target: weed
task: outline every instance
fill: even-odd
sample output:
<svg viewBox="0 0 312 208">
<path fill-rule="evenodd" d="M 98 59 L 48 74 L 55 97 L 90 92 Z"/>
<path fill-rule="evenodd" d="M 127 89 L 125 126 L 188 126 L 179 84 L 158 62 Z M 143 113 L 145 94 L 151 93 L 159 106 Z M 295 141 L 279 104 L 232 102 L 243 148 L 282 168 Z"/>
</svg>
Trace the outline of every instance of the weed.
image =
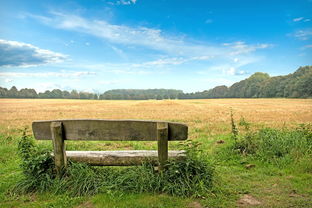
<svg viewBox="0 0 312 208">
<path fill-rule="evenodd" d="M 234 120 L 232 108 L 230 112 L 231 122 L 232 138 L 236 142 L 238 138 L 238 133 L 239 135 L 238 129 L 236 125 Z"/>
<path fill-rule="evenodd" d="M 53 160 L 51 155 L 48 150 L 40 148 L 34 144 L 34 142 L 32 138 L 26 135 L 26 129 L 23 133 L 22 137 L 18 144 L 18 153 L 21 159 L 21 166 L 24 175 L 24 179 L 17 184 L 14 188 L 14 192 L 21 193 L 28 193 L 33 192 L 38 190 L 43 191 L 48 190 L 51 185 L 52 181 L 55 177 L 55 172 L 53 166 Z"/>
<path fill-rule="evenodd" d="M 244 117 L 241 117 L 240 120 L 239 124 L 240 126 L 244 126 L 246 131 L 249 131 L 250 129 L 250 123 L 246 121 Z"/>
</svg>

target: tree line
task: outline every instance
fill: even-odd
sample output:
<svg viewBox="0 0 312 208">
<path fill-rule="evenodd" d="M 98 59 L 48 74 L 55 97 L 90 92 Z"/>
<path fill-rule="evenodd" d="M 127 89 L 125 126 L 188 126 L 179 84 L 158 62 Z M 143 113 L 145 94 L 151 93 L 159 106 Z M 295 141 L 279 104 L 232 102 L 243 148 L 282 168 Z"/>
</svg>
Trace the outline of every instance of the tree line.
<svg viewBox="0 0 312 208">
<path fill-rule="evenodd" d="M 51 99 L 55 98 L 62 99 L 71 99 L 114 100 L 140 100 L 155 99 L 159 100 L 166 99 L 196 99 L 219 98 L 268 98 L 279 97 L 302 98 L 312 98 L 312 66 L 299 67 L 294 73 L 288 75 L 271 77 L 266 73 L 257 72 L 246 79 L 236 83 L 229 87 L 224 85 L 200 92 L 190 93 L 185 93 L 181 90 L 169 89 L 123 89 L 109 90 L 101 94 L 86 92 L 79 92 L 76 90 L 69 91 L 57 89 L 49 90 L 38 94 L 34 89 L 26 88 L 19 90 L 14 86 L 9 89 L 0 87 L 0 98 L 44 98 Z"/>
<path fill-rule="evenodd" d="M 229 87 L 222 85 L 206 91 L 193 93 L 186 93 L 178 98 L 185 99 L 193 99 L 216 98 L 271 98 L 275 97 L 296 98 L 312 98 L 312 66 L 305 66 L 299 68 L 293 73 L 283 76 L 277 76 L 271 77 L 266 73 L 257 72 L 252 75 L 248 78 L 244 80 L 235 83 Z"/>
</svg>

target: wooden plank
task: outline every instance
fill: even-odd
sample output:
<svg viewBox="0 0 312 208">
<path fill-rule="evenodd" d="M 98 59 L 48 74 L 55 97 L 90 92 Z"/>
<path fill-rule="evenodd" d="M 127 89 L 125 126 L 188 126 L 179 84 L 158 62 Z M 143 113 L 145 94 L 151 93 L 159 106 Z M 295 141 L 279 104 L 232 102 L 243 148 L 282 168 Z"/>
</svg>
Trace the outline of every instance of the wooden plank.
<svg viewBox="0 0 312 208">
<path fill-rule="evenodd" d="M 58 176 L 61 176 L 63 172 L 67 165 L 67 162 L 65 150 L 65 145 L 63 137 L 63 133 L 62 122 L 51 122 L 50 128 L 51 130 L 53 144 L 54 154 L 54 160 L 57 173 Z"/>
<path fill-rule="evenodd" d="M 143 161 L 148 161 L 155 165 L 158 165 L 158 151 L 154 150 L 134 150 L 130 151 L 66 151 L 67 159 L 77 162 L 82 162 L 87 163 L 91 165 L 98 166 L 121 166 L 142 165 Z M 176 150 L 174 151 L 169 151 L 168 154 L 170 159 L 185 159 L 185 151 L 181 150 Z"/>
<path fill-rule="evenodd" d="M 97 141 L 95 140 L 110 141 L 157 141 L 157 121 L 129 120 L 111 120 L 89 119 L 78 119 L 76 120 L 64 120 L 42 121 L 35 121 L 32 123 L 32 127 L 35 138 L 39 140 L 51 140 L 52 138 L 50 127 L 51 122 L 62 122 L 64 131 L 64 140 L 90 140 Z M 187 140 L 188 129 L 187 125 L 181 123 L 169 122 L 168 123 L 169 128 L 168 133 L 168 141 L 181 140 Z"/>
<path fill-rule="evenodd" d="M 157 125 L 157 131 L 158 149 L 159 168 L 159 171 L 163 171 L 166 163 L 168 159 L 168 123 L 160 122 L 158 122 Z"/>
</svg>

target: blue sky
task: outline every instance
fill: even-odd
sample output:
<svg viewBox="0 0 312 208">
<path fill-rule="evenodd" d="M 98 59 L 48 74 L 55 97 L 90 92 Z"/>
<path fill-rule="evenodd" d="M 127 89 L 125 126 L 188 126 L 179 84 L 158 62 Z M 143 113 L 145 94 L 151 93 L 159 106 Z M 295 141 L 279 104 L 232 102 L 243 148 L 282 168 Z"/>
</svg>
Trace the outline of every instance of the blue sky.
<svg viewBox="0 0 312 208">
<path fill-rule="evenodd" d="M 111 89 L 131 88 L 136 89 L 159 88 L 181 89 L 187 92 L 201 91 L 220 85 L 230 85 L 249 76 L 257 71 L 266 72 L 272 76 L 290 74 L 300 66 L 312 65 L 312 0 L 265 0 L 261 1 L 245 0 L 196 0 L 192 1 L 182 0 L 88 0 L 81 1 L 37 0 L 20 1 L 14 0 L 0 0 L 0 86 L 9 88 L 14 85 L 18 88 L 33 88 L 40 92 L 57 88 L 64 90 L 76 89 L 80 91 L 101 92 Z"/>
</svg>

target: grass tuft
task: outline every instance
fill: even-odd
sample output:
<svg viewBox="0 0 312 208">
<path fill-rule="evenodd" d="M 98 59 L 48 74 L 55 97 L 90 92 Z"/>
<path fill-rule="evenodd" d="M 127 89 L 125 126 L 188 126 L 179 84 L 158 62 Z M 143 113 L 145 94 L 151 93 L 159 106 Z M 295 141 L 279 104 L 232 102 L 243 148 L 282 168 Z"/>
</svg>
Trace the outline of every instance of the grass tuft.
<svg viewBox="0 0 312 208">
<path fill-rule="evenodd" d="M 63 177 L 61 178 L 56 177 L 56 172 L 54 168 L 53 158 L 47 149 L 40 148 L 34 144 L 33 139 L 24 134 L 18 145 L 19 154 L 22 160 L 21 166 L 24 176 L 22 180 L 17 183 L 12 192 L 20 194 L 51 191 L 56 194 L 62 194 L 66 193 L 73 196 L 93 195 L 99 193 L 110 193 L 116 191 L 121 191 L 135 193 L 142 193 L 146 192 L 155 193 L 165 193 L 170 195 L 183 197 L 190 196 L 198 197 L 203 196 L 211 189 L 214 169 L 204 158 L 206 158 L 200 150 L 198 143 L 190 142 L 183 144 L 187 156 L 185 160 L 172 160 L 168 161 L 164 172 L 159 173 L 154 170 L 154 166 L 147 162 L 141 166 L 125 168 L 117 167 L 92 167 L 86 164 L 80 163 L 70 162 Z"/>
<path fill-rule="evenodd" d="M 297 129 L 291 130 L 285 129 L 281 129 L 263 128 L 256 132 L 248 132 L 244 135 L 238 137 L 238 138 L 231 148 L 240 153 L 240 154 L 252 156 L 253 158 L 263 162 L 275 164 L 279 167 L 292 163 L 306 157 L 311 157 L 312 153 L 312 125 L 300 125 Z"/>
</svg>

